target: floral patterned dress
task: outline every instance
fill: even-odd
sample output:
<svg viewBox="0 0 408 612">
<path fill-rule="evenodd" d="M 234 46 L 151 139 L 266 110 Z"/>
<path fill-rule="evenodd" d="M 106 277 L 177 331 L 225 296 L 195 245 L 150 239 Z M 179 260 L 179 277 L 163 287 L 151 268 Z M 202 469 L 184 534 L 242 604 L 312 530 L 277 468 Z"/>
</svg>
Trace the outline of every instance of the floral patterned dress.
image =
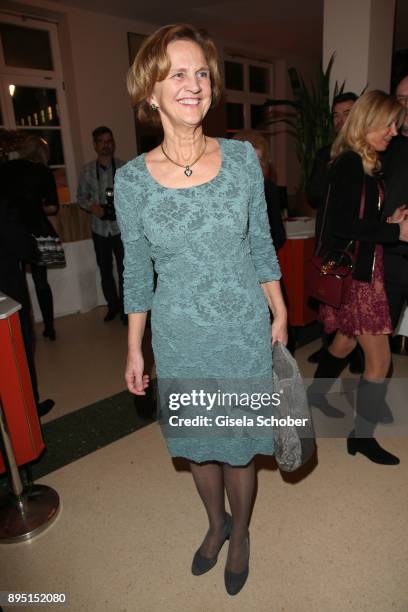
<svg viewBox="0 0 408 612">
<path fill-rule="evenodd" d="M 204 184 L 183 189 L 167 188 L 158 183 L 148 171 L 143 154 L 117 171 L 115 182 L 115 205 L 125 250 L 124 291 L 125 311 L 129 313 L 152 310 L 152 341 L 158 378 L 178 380 L 213 378 L 220 380 L 258 377 L 272 380 L 271 326 L 268 305 L 260 283 L 279 279 L 281 275 L 269 228 L 262 173 L 255 151 L 249 143 L 219 139 L 222 157 L 221 169 L 215 178 Z M 166 439 L 171 455 L 185 457 L 198 462 L 213 460 L 239 465 L 247 464 L 256 453 L 273 454 L 273 438 L 240 440 L 233 439 L 177 438 Z M 158 278 L 156 289 L 153 293 L 153 261 Z"/>
<path fill-rule="evenodd" d="M 325 332 L 329 334 L 338 330 L 347 336 L 352 337 L 364 334 L 370 334 L 374 335 L 389 334 L 393 331 L 384 283 L 383 256 L 383 245 L 377 244 L 375 249 L 372 278 L 371 282 L 364 282 L 353 279 L 344 301 L 338 309 L 325 304 L 320 305 L 319 312 L 319 319 L 323 324 Z M 379 194 L 378 205 L 379 212 L 383 209 L 384 191 L 381 181 L 377 180 Z"/>
</svg>

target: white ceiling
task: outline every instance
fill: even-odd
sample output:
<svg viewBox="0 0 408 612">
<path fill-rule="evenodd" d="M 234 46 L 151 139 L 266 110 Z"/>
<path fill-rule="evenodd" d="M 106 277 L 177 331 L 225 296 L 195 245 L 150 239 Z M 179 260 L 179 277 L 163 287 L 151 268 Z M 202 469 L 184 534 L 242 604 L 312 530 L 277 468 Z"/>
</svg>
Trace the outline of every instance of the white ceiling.
<svg viewBox="0 0 408 612">
<path fill-rule="evenodd" d="M 99 12 L 133 19 L 160 25 L 179 22 L 190 23 L 207 29 L 213 37 L 221 37 L 226 41 L 235 41 L 243 45 L 265 50 L 272 49 L 276 52 L 295 53 L 318 57 L 321 53 L 323 0 L 150 0 L 117 0 L 110 2 L 103 0 L 61 0 L 64 4 Z"/>
<path fill-rule="evenodd" d="M 160 25 L 167 23 L 190 22 L 201 27 L 206 27 L 212 35 L 221 37 L 227 41 L 236 41 L 244 45 L 266 50 L 271 49 L 288 54 L 300 54 L 310 57 L 317 57 L 321 54 L 324 0 L 139 0 L 118 0 L 108 2 L 104 0 L 62 0 L 62 2 L 80 8 Z M 408 48 L 408 0 L 396 0 L 397 9 L 396 14 L 395 45 L 397 49 Z"/>
</svg>

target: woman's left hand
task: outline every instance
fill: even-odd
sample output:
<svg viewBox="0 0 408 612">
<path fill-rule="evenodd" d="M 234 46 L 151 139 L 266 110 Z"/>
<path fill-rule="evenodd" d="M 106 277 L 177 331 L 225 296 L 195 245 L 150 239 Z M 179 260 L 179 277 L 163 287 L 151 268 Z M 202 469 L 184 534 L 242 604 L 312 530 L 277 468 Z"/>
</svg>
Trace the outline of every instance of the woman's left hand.
<svg viewBox="0 0 408 612">
<path fill-rule="evenodd" d="M 281 316 L 278 316 L 274 318 L 272 325 L 272 344 L 275 344 L 276 342 L 280 342 L 286 346 L 288 341 L 287 322 L 286 315 L 285 317 Z"/>
</svg>

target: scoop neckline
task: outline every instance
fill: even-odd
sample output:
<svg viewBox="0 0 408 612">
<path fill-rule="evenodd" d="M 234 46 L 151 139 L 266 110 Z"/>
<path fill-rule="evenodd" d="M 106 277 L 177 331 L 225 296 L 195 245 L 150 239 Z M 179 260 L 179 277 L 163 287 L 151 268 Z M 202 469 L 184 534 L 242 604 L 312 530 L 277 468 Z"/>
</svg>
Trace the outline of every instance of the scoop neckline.
<svg viewBox="0 0 408 612">
<path fill-rule="evenodd" d="M 224 154 L 222 142 L 223 139 L 216 137 L 215 140 L 217 140 L 220 149 L 221 161 L 220 167 L 217 174 L 210 180 L 200 184 L 187 187 L 180 187 L 176 188 L 164 186 L 158 181 L 153 176 L 149 170 L 146 161 L 146 153 L 142 154 L 143 159 L 144 167 L 151 181 L 162 189 L 166 190 L 175 191 L 186 191 L 205 186 L 214 183 L 220 176 L 223 170 L 224 164 Z"/>
</svg>

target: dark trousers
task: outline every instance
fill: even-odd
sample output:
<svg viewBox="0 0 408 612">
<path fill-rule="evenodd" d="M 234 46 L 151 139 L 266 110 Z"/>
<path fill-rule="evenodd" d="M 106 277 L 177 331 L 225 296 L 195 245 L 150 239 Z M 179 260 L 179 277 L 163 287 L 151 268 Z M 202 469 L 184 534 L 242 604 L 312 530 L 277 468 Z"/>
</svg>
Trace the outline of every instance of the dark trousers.
<svg viewBox="0 0 408 612">
<path fill-rule="evenodd" d="M 393 329 L 397 326 L 402 312 L 408 301 L 408 259 L 397 254 L 389 253 L 385 249 L 384 254 L 384 273 L 385 287 L 389 305 L 391 318 Z"/>
<path fill-rule="evenodd" d="M 103 237 L 97 234 L 92 233 L 97 263 L 100 271 L 103 294 L 110 310 L 123 310 L 123 267 L 124 251 L 121 239 L 120 234 L 113 236 Z M 113 272 L 113 254 L 115 257 L 119 281 L 119 296 Z"/>
<path fill-rule="evenodd" d="M 19 312 L 22 335 L 26 353 L 28 367 L 30 374 L 33 392 L 36 403 L 39 402 L 38 382 L 34 359 L 34 334 L 32 318 L 32 314 L 29 308 L 23 303 L 22 308 Z"/>
<path fill-rule="evenodd" d="M 40 309 L 42 314 L 43 321 L 46 328 L 52 328 L 54 319 L 53 298 L 51 288 L 47 280 L 47 266 L 38 266 L 34 264 L 31 264 L 31 268 L 32 276 Z"/>
</svg>

